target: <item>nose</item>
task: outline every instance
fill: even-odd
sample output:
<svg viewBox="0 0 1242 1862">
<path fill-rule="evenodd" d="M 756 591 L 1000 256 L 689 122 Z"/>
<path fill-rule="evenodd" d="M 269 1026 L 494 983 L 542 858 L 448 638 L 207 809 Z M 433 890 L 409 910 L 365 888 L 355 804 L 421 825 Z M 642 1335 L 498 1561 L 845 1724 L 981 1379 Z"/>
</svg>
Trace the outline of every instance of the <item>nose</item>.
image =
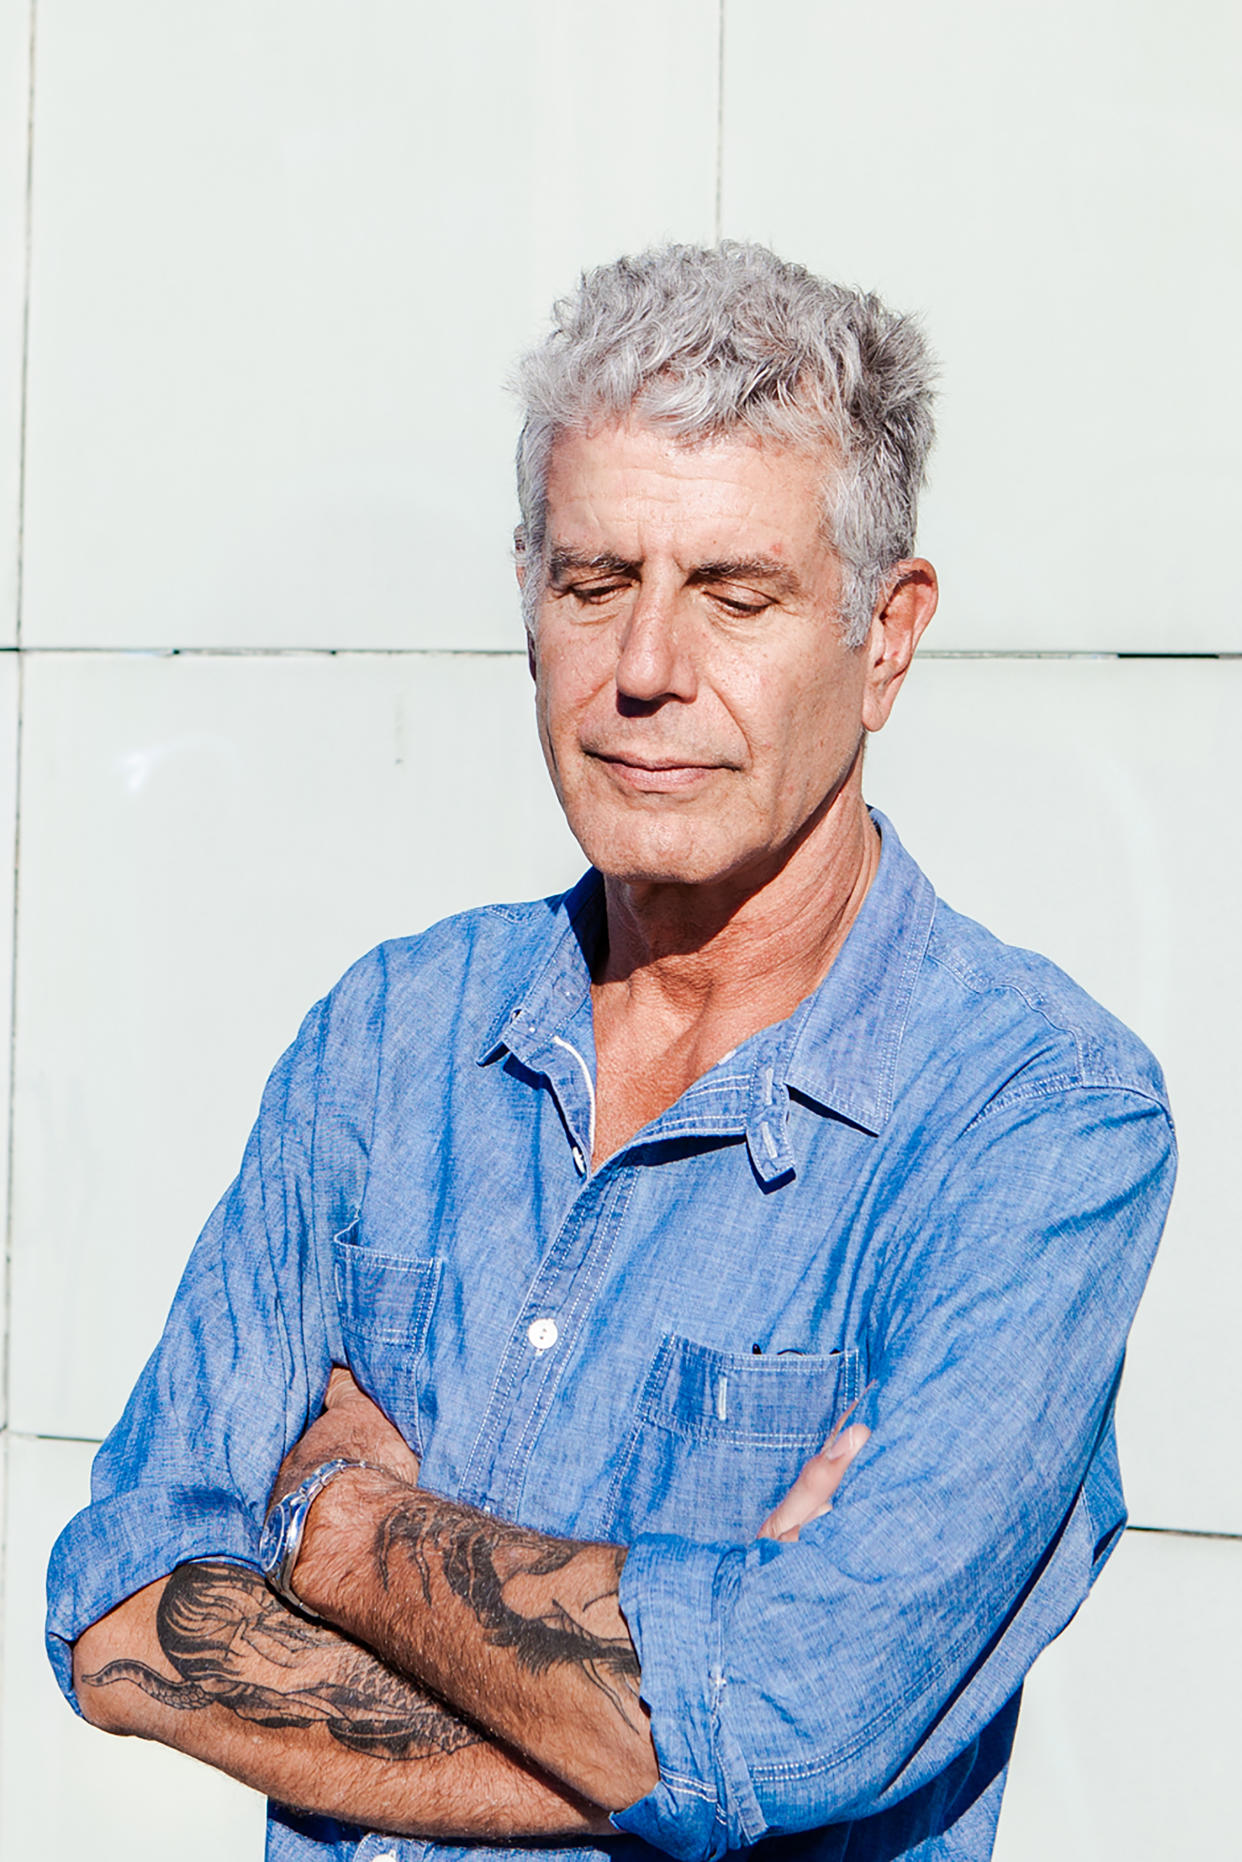
<svg viewBox="0 0 1242 1862">
<path fill-rule="evenodd" d="M 618 643 L 615 677 L 619 701 L 645 707 L 655 707 L 670 699 L 692 700 L 698 688 L 689 621 L 678 613 L 677 604 L 669 595 L 640 587 L 622 627 Z"/>
</svg>

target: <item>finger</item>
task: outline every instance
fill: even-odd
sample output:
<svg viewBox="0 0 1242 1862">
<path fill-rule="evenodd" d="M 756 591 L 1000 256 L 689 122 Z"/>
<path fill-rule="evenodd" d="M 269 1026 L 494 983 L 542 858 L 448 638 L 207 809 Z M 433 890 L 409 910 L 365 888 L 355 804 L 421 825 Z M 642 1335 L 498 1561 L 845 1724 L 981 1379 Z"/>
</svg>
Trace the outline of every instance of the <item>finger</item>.
<svg viewBox="0 0 1242 1862">
<path fill-rule="evenodd" d="M 331 1369 L 323 1406 L 325 1410 L 340 1402 L 356 1398 L 366 1399 L 348 1367 L 333 1365 Z"/>
<path fill-rule="evenodd" d="M 839 1435 L 833 1435 L 821 1450 L 807 1461 L 787 1494 L 760 1527 L 758 1536 L 780 1539 L 830 1510 L 832 1500 L 852 1461 L 869 1437 L 869 1432 L 864 1425 L 854 1424 Z"/>
</svg>

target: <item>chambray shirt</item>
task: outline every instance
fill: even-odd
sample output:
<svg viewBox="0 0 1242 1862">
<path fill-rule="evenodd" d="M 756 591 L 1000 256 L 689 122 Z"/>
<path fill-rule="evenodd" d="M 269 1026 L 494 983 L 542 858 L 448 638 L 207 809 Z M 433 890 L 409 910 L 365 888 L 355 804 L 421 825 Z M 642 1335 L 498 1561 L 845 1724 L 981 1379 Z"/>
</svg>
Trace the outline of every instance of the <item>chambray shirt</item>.
<svg viewBox="0 0 1242 1862">
<path fill-rule="evenodd" d="M 1125 1340 L 1173 1183 L 1173 1140 L 1160 1072 L 1144 1047 L 1046 960 L 1003 944 L 940 902 L 885 821 L 878 876 L 826 981 L 785 1020 L 744 1041 L 599 1169 L 591 1171 L 594 1066 L 588 964 L 603 929 L 601 881 L 591 873 L 565 898 L 478 910 L 372 952 L 312 1011 L 270 1080 L 240 1173 L 195 1247 L 162 1339 L 93 1471 L 93 1499 L 57 1542 L 50 1574 L 49 1653 L 67 1693 L 72 1639 L 121 1599 L 189 1558 L 252 1561 L 274 1470 L 319 1405 L 332 1362 L 346 1363 L 421 1454 L 424 1485 L 550 1533 L 628 1543 L 620 1600 L 638 1650 L 661 1776 L 653 1793 L 614 1818 L 618 1836 L 565 1853 L 584 1861 L 658 1862 L 651 1848 L 695 1862 L 758 1843 L 775 1862 L 980 1862 L 990 1854 L 1024 1673 L 1079 1606 L 1125 1522 L 1111 1417 Z M 755 1540 L 755 1528 L 862 1391 L 871 1435 L 830 1512 L 789 1545 Z M 395 1839 L 271 1807 L 268 1855 L 280 1862 L 386 1857 L 451 1862 L 540 1853 Z"/>
</svg>

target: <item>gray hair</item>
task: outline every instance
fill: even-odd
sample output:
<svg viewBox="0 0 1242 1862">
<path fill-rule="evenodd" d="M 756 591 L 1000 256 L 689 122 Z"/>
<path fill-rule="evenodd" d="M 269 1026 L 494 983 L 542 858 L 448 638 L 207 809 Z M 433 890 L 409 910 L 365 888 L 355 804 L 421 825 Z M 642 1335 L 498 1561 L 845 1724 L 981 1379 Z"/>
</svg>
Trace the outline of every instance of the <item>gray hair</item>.
<svg viewBox="0 0 1242 1862">
<path fill-rule="evenodd" d="M 530 627 L 541 595 L 549 462 L 557 434 L 633 414 L 692 443 L 736 432 L 834 454 L 824 493 L 825 532 L 845 571 L 839 614 L 847 644 L 862 644 L 883 583 L 896 562 L 913 554 L 919 488 L 933 436 L 931 407 L 934 364 L 916 322 L 887 309 L 877 297 L 827 282 L 759 245 L 727 241 L 711 248 L 670 244 L 583 274 L 578 290 L 554 306 L 552 332 L 519 365 L 515 383 L 526 413 L 516 455 L 522 543 L 528 568 L 522 607 Z"/>
</svg>

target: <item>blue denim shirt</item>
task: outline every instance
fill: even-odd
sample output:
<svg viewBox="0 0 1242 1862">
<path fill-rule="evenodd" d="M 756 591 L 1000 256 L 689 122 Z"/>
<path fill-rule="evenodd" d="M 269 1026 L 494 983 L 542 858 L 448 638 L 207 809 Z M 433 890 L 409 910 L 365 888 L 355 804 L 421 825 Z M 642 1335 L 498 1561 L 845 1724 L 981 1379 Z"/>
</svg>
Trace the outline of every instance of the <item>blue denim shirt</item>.
<svg viewBox="0 0 1242 1862">
<path fill-rule="evenodd" d="M 1079 1606 L 1125 1521 L 1111 1417 L 1124 1344 L 1173 1184 L 1173 1142 L 1161 1075 L 1144 1048 L 1045 959 L 1008 947 L 945 907 L 884 821 L 879 874 L 827 979 L 788 1019 L 744 1041 L 597 1171 L 590 1171 L 594 1070 L 588 960 L 602 929 L 602 886 L 592 873 L 566 898 L 471 912 L 371 953 L 313 1010 L 271 1078 L 239 1175 L 195 1247 L 162 1339 L 94 1469 L 92 1504 L 65 1529 L 51 1560 L 48 1650 L 67 1693 L 72 1639 L 125 1596 L 193 1557 L 251 1561 L 276 1466 L 320 1403 L 332 1362 L 345 1362 L 420 1452 L 425 1485 L 549 1532 L 629 1543 L 620 1601 L 636 1643 L 662 1776 L 653 1793 L 615 1818 L 618 1836 L 570 1854 L 654 1862 L 651 1847 L 694 1862 L 758 1843 L 774 1858 L 981 1862 L 990 1852 L 1024 1673 Z M 865 1387 L 870 1438 L 830 1512 L 789 1545 L 755 1540 L 756 1526 Z M 380 1836 L 272 1807 L 267 1854 L 280 1860 L 522 1856 Z"/>
</svg>

